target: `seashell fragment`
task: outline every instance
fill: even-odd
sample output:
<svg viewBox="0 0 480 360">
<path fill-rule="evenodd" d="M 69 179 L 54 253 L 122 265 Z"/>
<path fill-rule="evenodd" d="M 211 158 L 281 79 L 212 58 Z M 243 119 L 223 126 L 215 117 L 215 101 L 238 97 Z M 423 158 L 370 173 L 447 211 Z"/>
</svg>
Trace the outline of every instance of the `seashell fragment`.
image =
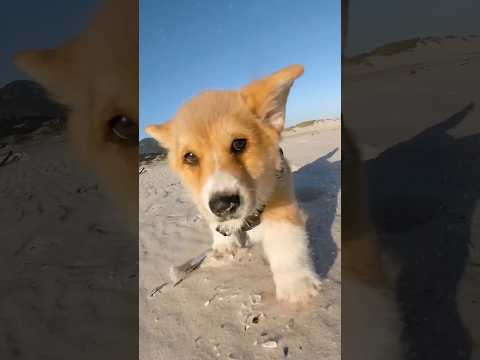
<svg viewBox="0 0 480 360">
<path fill-rule="evenodd" d="M 262 296 L 259 294 L 249 295 L 250 301 L 250 302 L 252 305 L 256 305 L 260 304 L 262 300 Z"/>
<path fill-rule="evenodd" d="M 273 349 L 278 347 L 278 343 L 276 341 L 272 340 L 262 343 L 262 347 L 270 349 Z"/>
</svg>

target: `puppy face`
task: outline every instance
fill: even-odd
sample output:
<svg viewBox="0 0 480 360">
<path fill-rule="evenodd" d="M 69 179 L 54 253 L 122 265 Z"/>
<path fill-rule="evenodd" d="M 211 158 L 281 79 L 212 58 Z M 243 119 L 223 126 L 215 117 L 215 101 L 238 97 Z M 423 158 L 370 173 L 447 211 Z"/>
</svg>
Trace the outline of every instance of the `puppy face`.
<svg viewBox="0 0 480 360">
<path fill-rule="evenodd" d="M 265 205 L 274 189 L 276 171 L 280 166 L 280 157 L 278 149 L 281 132 L 284 126 L 286 101 L 292 82 L 304 72 L 300 65 L 294 65 L 248 85 L 239 91 L 211 91 L 202 93 L 183 105 L 172 120 L 164 124 L 149 126 L 145 130 L 169 150 L 169 159 L 171 167 L 178 173 L 186 187 L 191 191 L 194 200 L 205 217 L 211 222 L 221 222 L 230 225 L 232 229 L 239 229 L 245 217 L 251 214 L 255 209 Z"/>
<path fill-rule="evenodd" d="M 56 49 L 46 50 L 26 51 L 18 54 L 14 59 L 14 63 L 46 88 L 53 98 L 69 107 L 70 112 L 68 121 L 72 140 L 79 156 L 89 165 L 93 166 L 106 182 L 108 188 L 132 217 L 138 218 L 138 31 L 137 0 L 112 0 L 105 4 L 90 23 L 87 29 L 75 39 L 68 42 Z"/>
</svg>

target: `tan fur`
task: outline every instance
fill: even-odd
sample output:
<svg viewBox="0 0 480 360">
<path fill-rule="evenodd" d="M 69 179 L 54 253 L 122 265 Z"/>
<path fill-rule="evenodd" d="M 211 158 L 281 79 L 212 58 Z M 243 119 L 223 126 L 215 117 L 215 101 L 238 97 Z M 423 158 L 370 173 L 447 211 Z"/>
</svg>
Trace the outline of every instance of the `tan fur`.
<svg viewBox="0 0 480 360">
<path fill-rule="evenodd" d="M 100 173 L 115 197 L 121 199 L 121 204 L 127 207 L 132 217 L 138 218 L 138 146 L 119 144 L 109 140 L 110 130 L 108 126 L 109 119 L 116 115 L 126 115 L 138 124 L 138 2 L 134 0 L 110 0 L 103 6 L 84 32 L 56 49 L 27 51 L 17 54 L 13 60 L 18 67 L 32 76 L 36 81 L 45 86 L 53 98 L 71 108 L 69 119 L 70 133 L 79 157 L 93 167 Z"/>
<path fill-rule="evenodd" d="M 273 221 L 287 221 L 295 225 L 304 227 L 306 224 L 306 217 L 299 207 L 297 203 L 293 189 L 293 183 L 291 177 L 291 171 L 288 167 L 287 171 L 289 175 L 282 183 L 277 183 L 274 191 L 268 203 L 268 207 L 264 210 L 263 218 Z"/>
<path fill-rule="evenodd" d="M 270 159 L 278 158 L 278 152 L 274 144 L 278 141 L 278 134 L 259 122 L 249 111 L 240 95 L 235 92 L 205 92 L 187 103 L 177 114 L 174 121 L 166 125 L 174 136 L 170 137 L 158 132 L 163 126 L 149 126 L 144 130 L 169 148 L 170 153 L 169 158 L 172 168 L 181 174 L 185 184 L 192 192 L 197 200 L 206 181 L 215 169 L 215 160 L 219 163 L 220 170 L 226 171 L 241 179 L 251 186 L 257 178 L 266 172 L 274 173 Z M 230 146 L 233 138 L 249 138 L 249 145 L 245 153 L 238 157 L 233 156 L 230 152 Z M 183 163 L 183 155 L 188 152 L 192 152 L 197 155 L 200 160 L 198 167 L 191 167 Z"/>
<path fill-rule="evenodd" d="M 237 91 L 207 91 L 186 102 L 172 119 L 164 124 L 148 126 L 145 131 L 169 149 L 169 161 L 172 169 L 179 174 L 184 184 L 190 191 L 201 212 L 210 223 L 213 233 L 214 249 L 230 251 L 235 235 L 226 238 L 215 231 L 218 221 L 205 204 L 206 189 L 216 176 L 223 177 L 243 190 L 245 208 L 240 219 L 229 222 L 236 233 L 240 229 L 243 219 L 260 205 L 266 205 L 263 217 L 265 221 L 260 227 L 264 236 L 264 250 L 269 259 L 277 288 L 277 298 L 293 302 L 303 301 L 315 294 L 318 283 L 308 252 L 304 218 L 295 199 L 290 169 L 286 166 L 284 180 L 276 181 L 276 172 L 283 161 L 279 153 L 280 135 L 284 127 L 286 102 L 290 88 L 294 80 L 304 73 L 301 65 L 293 65 L 264 78 L 253 82 Z M 240 154 L 232 154 L 231 149 L 232 140 L 240 138 L 247 139 L 246 149 Z M 184 162 L 184 155 L 192 152 L 199 160 L 195 167 Z M 276 232 L 280 227 L 285 229 L 280 238 Z"/>
<path fill-rule="evenodd" d="M 271 202 L 269 202 L 269 208 L 265 211 L 264 218 L 269 220 L 276 221 L 286 221 L 292 224 L 300 226 L 305 226 L 304 216 L 296 204 L 289 202 L 284 201 L 280 202 L 274 200 Z"/>
<path fill-rule="evenodd" d="M 147 126 L 145 131 L 169 149 L 169 158 L 172 168 L 180 174 L 184 183 L 191 191 L 195 200 L 199 203 L 202 189 L 218 162 L 217 170 L 228 172 L 247 184 L 249 188 L 255 183 L 267 177 L 271 182 L 275 172 L 275 164 L 279 162 L 278 145 L 283 128 L 284 110 L 289 89 L 295 79 L 303 73 L 303 66 L 293 65 L 266 78 L 255 81 L 238 91 L 207 91 L 197 96 L 184 104 L 172 120 L 165 124 Z M 230 154 L 230 145 L 234 138 L 247 138 L 249 144 L 245 152 L 239 157 Z M 188 152 L 192 152 L 200 158 L 199 166 L 193 168 L 183 163 L 183 156 Z M 266 116 L 275 116 L 275 126 L 265 120 Z"/>
<path fill-rule="evenodd" d="M 271 126 L 279 133 L 283 130 L 285 115 L 285 108 L 290 88 L 292 84 L 293 80 L 297 78 L 303 74 L 303 67 L 299 65 L 293 65 L 273 74 L 266 78 L 254 81 L 241 90 L 241 94 L 245 100 L 249 108 L 257 117 L 262 118 L 270 117 Z"/>
</svg>

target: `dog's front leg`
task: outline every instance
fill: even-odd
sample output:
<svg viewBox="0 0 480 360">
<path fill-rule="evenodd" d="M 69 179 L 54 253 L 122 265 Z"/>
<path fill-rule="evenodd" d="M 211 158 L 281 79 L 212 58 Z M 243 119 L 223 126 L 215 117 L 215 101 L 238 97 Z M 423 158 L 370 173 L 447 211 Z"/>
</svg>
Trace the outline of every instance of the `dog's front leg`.
<svg viewBox="0 0 480 360">
<path fill-rule="evenodd" d="M 209 225 L 212 232 L 213 237 L 213 241 L 212 248 L 214 250 L 215 256 L 219 256 L 221 257 L 226 255 L 230 255 L 235 256 L 236 250 L 239 244 L 239 238 L 237 232 L 227 236 L 221 233 L 217 229 L 217 225 Z"/>
<path fill-rule="evenodd" d="M 283 220 L 265 220 L 265 226 L 263 244 L 264 251 L 270 265 L 276 287 L 276 296 L 278 300 L 294 303 L 307 301 L 311 297 L 317 295 L 320 287 L 320 281 L 314 270 L 312 261 L 308 247 L 308 239 L 304 226 Z"/>
</svg>

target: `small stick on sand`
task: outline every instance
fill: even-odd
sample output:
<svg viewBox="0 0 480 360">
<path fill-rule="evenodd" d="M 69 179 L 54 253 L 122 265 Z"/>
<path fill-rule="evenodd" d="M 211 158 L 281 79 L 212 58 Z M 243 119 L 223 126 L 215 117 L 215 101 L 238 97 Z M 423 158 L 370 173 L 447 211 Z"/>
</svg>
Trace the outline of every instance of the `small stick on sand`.
<svg viewBox="0 0 480 360">
<path fill-rule="evenodd" d="M 11 150 L 9 150 L 9 152 L 7 154 L 0 163 L 0 166 L 2 166 L 6 164 L 7 164 L 7 162 L 12 155 L 13 155 L 13 151 Z"/>
<path fill-rule="evenodd" d="M 161 291 L 167 284 L 168 286 L 168 282 L 166 282 L 164 283 L 159 286 L 158 286 L 154 289 L 153 290 L 150 295 L 150 297 L 154 297 L 155 296 L 159 293 L 161 293 Z"/>
<path fill-rule="evenodd" d="M 191 273 L 195 270 L 198 269 L 201 264 L 205 259 L 210 251 L 209 249 L 198 256 L 194 258 L 189 260 L 183 264 L 178 266 L 171 266 L 170 271 L 170 277 L 173 283 L 173 287 L 177 286 L 180 283 Z"/>
</svg>

